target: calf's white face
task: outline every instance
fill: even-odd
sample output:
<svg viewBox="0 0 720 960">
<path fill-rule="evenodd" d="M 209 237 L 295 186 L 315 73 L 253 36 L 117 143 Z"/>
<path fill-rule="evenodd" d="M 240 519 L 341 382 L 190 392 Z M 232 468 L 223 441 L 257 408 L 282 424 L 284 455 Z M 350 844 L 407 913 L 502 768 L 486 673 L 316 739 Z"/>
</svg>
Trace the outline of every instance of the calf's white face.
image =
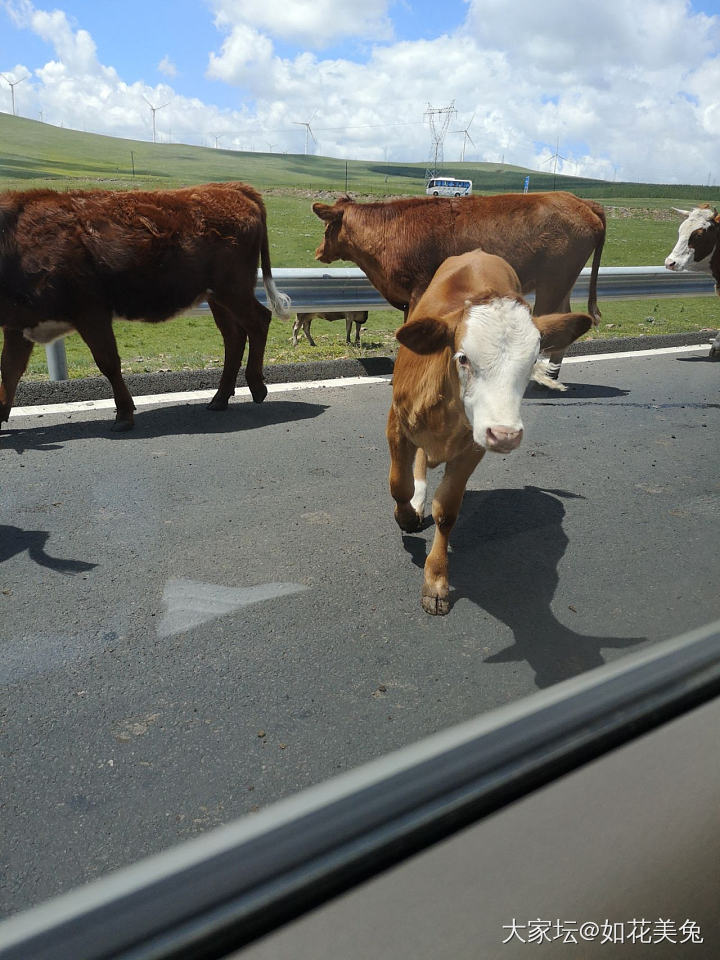
<svg viewBox="0 0 720 960">
<path fill-rule="evenodd" d="M 459 377 L 461 395 L 466 415 L 472 427 L 474 442 L 488 450 L 507 454 L 519 445 L 522 439 L 523 427 L 520 410 L 521 401 L 539 353 L 541 335 L 532 320 L 528 306 L 513 299 L 500 298 L 469 307 L 465 319 L 458 329 L 454 359 Z"/>
<path fill-rule="evenodd" d="M 670 270 L 711 273 L 710 261 L 719 235 L 719 226 L 716 220 L 716 212 L 708 208 L 696 208 L 690 211 L 684 210 L 675 210 L 679 213 L 685 214 L 686 218 L 680 226 L 678 232 L 678 241 L 665 261 L 665 267 Z"/>
</svg>

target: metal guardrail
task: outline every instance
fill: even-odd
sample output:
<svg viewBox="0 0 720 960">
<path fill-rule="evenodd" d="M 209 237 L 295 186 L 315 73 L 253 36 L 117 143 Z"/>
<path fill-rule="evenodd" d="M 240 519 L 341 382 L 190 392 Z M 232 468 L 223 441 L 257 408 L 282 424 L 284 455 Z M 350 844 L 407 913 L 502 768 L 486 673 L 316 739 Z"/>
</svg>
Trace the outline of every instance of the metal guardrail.
<svg viewBox="0 0 720 960">
<path fill-rule="evenodd" d="M 303 268 L 275 268 L 272 275 L 280 288 L 291 297 L 294 309 L 306 312 L 314 311 L 387 309 L 389 305 L 359 268 Z M 714 280 L 706 274 L 680 273 L 667 270 L 664 266 L 644 266 L 640 267 L 601 267 L 598 276 L 598 298 L 613 299 L 643 299 L 649 297 L 664 297 L 706 296 L 714 294 Z M 587 299 L 591 268 L 583 268 L 573 289 L 572 299 Z M 258 280 L 256 295 L 261 302 L 266 303 L 262 282 Z M 527 298 L 531 303 L 534 298 L 531 293 Z"/>
<path fill-rule="evenodd" d="M 372 285 L 362 270 L 356 267 L 348 268 L 277 268 L 273 270 L 273 276 L 280 289 L 291 297 L 294 310 L 300 312 L 386 309 L 391 306 Z M 708 296 L 714 293 L 714 280 L 703 274 L 669 272 L 664 266 L 645 266 L 641 267 L 601 267 L 598 276 L 598 299 L 634 299 L 700 296 Z M 67 365 L 63 340 L 45 346 L 50 379 L 54 381 L 67 379 Z M 573 289 L 572 300 L 585 300 L 588 295 L 590 268 L 583 268 Z M 266 298 L 259 270 L 255 293 L 258 300 L 266 305 Z M 532 302 L 534 298 L 531 293 L 527 299 Z"/>
</svg>

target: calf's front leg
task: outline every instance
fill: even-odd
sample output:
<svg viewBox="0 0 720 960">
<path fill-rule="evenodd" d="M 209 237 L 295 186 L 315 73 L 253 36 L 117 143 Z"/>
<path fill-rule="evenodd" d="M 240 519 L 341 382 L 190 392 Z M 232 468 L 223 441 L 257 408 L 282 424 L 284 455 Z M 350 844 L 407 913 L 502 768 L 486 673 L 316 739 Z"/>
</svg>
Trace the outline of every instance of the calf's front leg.
<svg viewBox="0 0 720 960">
<path fill-rule="evenodd" d="M 448 571 L 448 553 L 449 537 L 457 518 L 468 479 L 484 455 L 484 449 L 474 446 L 447 463 L 445 473 L 433 499 L 432 513 L 435 524 L 435 533 L 432 546 L 425 563 L 421 601 L 423 609 L 430 615 L 445 615 L 450 611 Z"/>
<path fill-rule="evenodd" d="M 390 467 L 389 480 L 390 492 L 396 504 L 394 513 L 396 522 L 404 532 L 414 532 L 420 529 L 423 518 L 422 512 L 418 513 L 411 501 L 414 495 L 413 460 L 417 449 L 403 432 L 393 406 L 390 408 L 386 432 L 390 453 Z"/>
</svg>

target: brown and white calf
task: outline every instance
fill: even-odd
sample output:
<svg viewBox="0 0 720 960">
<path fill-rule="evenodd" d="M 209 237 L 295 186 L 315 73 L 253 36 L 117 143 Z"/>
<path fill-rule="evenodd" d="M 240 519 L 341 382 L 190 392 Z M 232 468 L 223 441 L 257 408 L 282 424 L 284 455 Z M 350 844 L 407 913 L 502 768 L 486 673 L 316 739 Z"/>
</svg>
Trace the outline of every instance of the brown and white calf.
<svg viewBox="0 0 720 960">
<path fill-rule="evenodd" d="M 508 454 L 520 444 L 524 432 L 519 404 L 536 366 L 540 350 L 563 350 L 592 326 L 592 318 L 586 314 L 566 313 L 534 317 L 521 295 L 521 285 L 515 272 L 505 260 L 479 250 L 446 259 L 396 335 L 400 343 L 393 375 L 393 398 L 386 429 L 391 461 L 389 480 L 391 494 L 396 503 L 395 518 L 402 531 L 411 532 L 420 529 L 424 516 L 427 466 L 447 465 L 432 502 L 432 514 L 436 527 L 432 547 L 425 563 L 422 606 L 429 615 L 449 612 L 448 539 L 458 515 L 467 482 L 486 451 Z"/>
<path fill-rule="evenodd" d="M 209 408 L 225 409 L 234 389 L 247 340 L 250 347 L 245 379 L 256 403 L 268 395 L 261 372 L 271 312 L 254 298 L 259 260 L 268 301 L 279 316 L 289 316 L 290 300 L 278 291 L 272 279 L 265 209 L 260 193 L 243 183 L 215 183 L 175 190 L 145 192 L 36 190 L 0 193 L 0 324 L 5 332 L 0 368 L 0 424 L 8 419 L 19 380 L 25 371 L 34 343 L 46 343 L 77 330 L 89 348 L 99 368 L 111 383 L 116 407 L 115 429 L 131 429 L 135 405 L 124 381 L 112 325 L 114 317 L 158 323 L 206 298 L 224 340 L 225 360 L 219 386 Z"/>
<path fill-rule="evenodd" d="M 330 321 L 341 319 L 346 319 L 346 343 L 351 344 L 352 323 L 356 324 L 355 337 L 355 343 L 360 345 L 360 328 L 368 320 L 368 311 L 345 311 L 343 312 L 316 312 L 298 313 L 293 326 L 292 343 L 297 347 L 299 331 L 302 329 L 311 347 L 317 346 L 311 336 L 310 327 L 313 318 L 318 318 Z"/>
<path fill-rule="evenodd" d="M 716 293 L 720 294 L 720 215 L 717 211 L 706 206 L 702 206 L 691 210 L 674 209 L 686 218 L 679 227 L 677 243 L 665 261 L 666 268 L 675 271 L 687 271 L 698 272 L 710 275 L 714 278 Z M 720 330 L 711 344 L 710 357 L 720 360 Z"/>
</svg>

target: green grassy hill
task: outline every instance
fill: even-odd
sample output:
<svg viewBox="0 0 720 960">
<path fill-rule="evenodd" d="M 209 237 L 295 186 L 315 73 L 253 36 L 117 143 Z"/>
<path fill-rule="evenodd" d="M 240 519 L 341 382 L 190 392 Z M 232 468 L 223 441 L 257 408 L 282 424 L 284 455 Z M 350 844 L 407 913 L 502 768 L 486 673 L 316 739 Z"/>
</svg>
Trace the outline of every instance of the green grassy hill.
<svg viewBox="0 0 720 960">
<path fill-rule="evenodd" d="M 212 180 L 242 179 L 262 190 L 272 189 L 341 192 L 382 195 L 423 193 L 426 164 L 349 161 L 327 157 L 225 150 L 177 144 L 158 144 L 114 138 L 54 127 L 48 124 L 0 113 L 0 189 L 24 189 L 34 186 L 128 188 L 169 187 Z M 521 191 L 525 176 L 529 174 L 531 190 L 567 189 L 582 196 L 635 204 L 652 200 L 664 205 L 663 201 L 720 202 L 720 189 L 693 185 L 674 185 L 621 183 L 557 175 L 505 164 L 448 162 L 443 165 L 444 174 L 473 179 L 474 191 L 482 193 Z"/>
</svg>

